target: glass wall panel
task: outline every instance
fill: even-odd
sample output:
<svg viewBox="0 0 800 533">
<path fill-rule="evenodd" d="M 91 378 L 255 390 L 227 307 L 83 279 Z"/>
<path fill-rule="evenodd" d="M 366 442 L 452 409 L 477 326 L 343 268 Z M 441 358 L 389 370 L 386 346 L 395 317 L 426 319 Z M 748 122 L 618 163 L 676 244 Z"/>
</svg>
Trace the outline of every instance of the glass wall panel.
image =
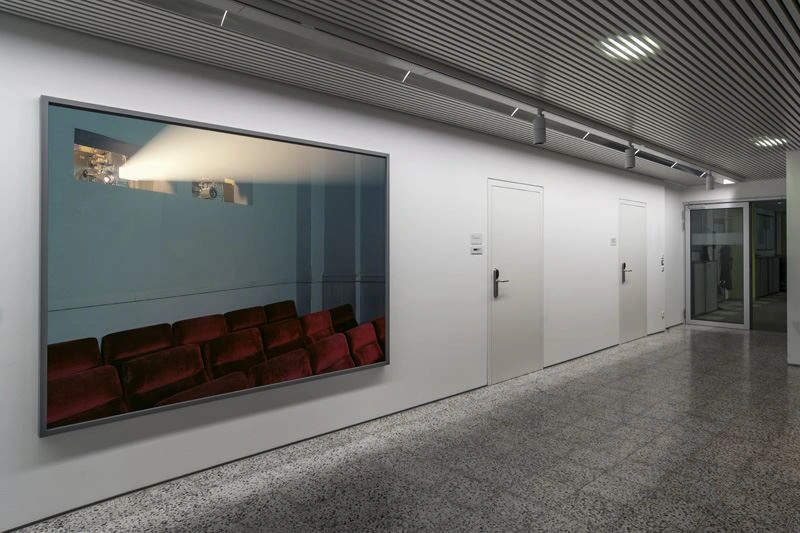
<svg viewBox="0 0 800 533">
<path fill-rule="evenodd" d="M 741 206 L 709 209 L 690 209 L 690 280 L 691 284 L 690 297 L 690 319 L 708 321 L 745 325 L 745 314 L 746 292 L 745 283 L 744 210 Z"/>
</svg>

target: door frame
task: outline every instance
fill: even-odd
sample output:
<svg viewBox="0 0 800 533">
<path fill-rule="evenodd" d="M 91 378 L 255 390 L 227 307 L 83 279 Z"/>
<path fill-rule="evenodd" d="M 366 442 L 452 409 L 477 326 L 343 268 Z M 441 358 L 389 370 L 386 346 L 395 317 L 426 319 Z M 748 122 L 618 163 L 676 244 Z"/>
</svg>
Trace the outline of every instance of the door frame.
<svg viewBox="0 0 800 533">
<path fill-rule="evenodd" d="M 690 203 L 685 205 L 684 216 L 684 227 L 685 244 L 684 248 L 685 262 L 684 320 L 685 324 L 748 330 L 751 328 L 751 307 L 752 303 L 751 286 L 750 227 L 750 201 L 734 201 L 728 202 Z M 744 319 L 743 324 L 726 323 L 708 320 L 691 319 L 692 290 L 691 273 L 691 211 L 695 210 L 718 209 L 741 208 L 743 213 L 742 227 L 743 247 L 743 305 Z"/>
<path fill-rule="evenodd" d="M 539 193 L 541 202 L 539 232 L 539 240 L 541 247 L 542 274 L 539 281 L 542 298 L 539 303 L 540 311 L 540 330 L 542 334 L 538 342 L 542 358 L 542 368 L 546 367 L 544 353 L 544 290 L 545 286 L 544 221 L 545 208 L 544 203 L 544 187 L 539 185 L 490 177 L 487 180 L 487 232 L 485 241 L 486 251 L 486 259 L 485 272 L 487 332 L 486 361 L 486 385 L 492 382 L 491 369 L 491 362 L 493 342 L 492 331 L 493 276 L 492 271 L 493 266 L 492 257 L 492 188 L 496 186 Z"/>
<path fill-rule="evenodd" d="M 637 338 L 642 338 L 648 335 L 647 319 L 648 315 L 648 272 L 649 261 L 647 240 L 648 236 L 647 232 L 648 226 L 647 222 L 648 216 L 647 203 L 642 201 L 633 200 L 621 197 L 618 199 L 618 231 L 616 273 L 619 288 L 618 293 L 618 311 L 619 317 L 618 334 L 618 338 L 620 345 L 622 342 L 622 282 L 620 272 L 622 258 L 620 257 L 621 243 L 619 237 L 622 233 L 622 206 L 625 205 L 636 207 L 642 207 L 645 211 L 645 240 L 644 244 L 645 250 L 645 259 L 643 267 L 644 275 L 644 284 L 645 302 L 644 306 L 645 320 L 645 330 L 643 335 Z M 631 342 L 636 339 L 632 339 L 624 342 Z"/>
</svg>

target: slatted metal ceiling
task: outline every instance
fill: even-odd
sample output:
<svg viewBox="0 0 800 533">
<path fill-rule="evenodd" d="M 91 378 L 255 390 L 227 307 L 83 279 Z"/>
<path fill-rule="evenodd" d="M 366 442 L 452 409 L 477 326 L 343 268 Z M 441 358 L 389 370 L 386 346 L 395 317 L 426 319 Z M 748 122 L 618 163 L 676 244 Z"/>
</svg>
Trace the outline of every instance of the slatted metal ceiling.
<svg viewBox="0 0 800 533">
<path fill-rule="evenodd" d="M 800 10 L 796 0 L 714 1 L 671 2 L 662 0 L 626 1 L 547 0 L 532 2 L 497 0 L 396 0 L 390 3 L 377 0 L 276 0 L 277 4 L 289 6 L 352 30 L 492 80 L 625 131 L 754 179 L 785 177 L 783 150 L 762 150 L 752 145 L 752 137 L 768 135 L 789 138 L 791 149 L 800 147 Z M 661 44 L 660 54 L 649 61 L 629 63 L 611 60 L 597 50 L 598 40 L 616 34 L 647 34 Z M 273 2 L 253 1 L 254 5 L 267 6 Z"/>
<path fill-rule="evenodd" d="M 111 3 L 95 0 L 68 2 L 50 0 L 18 1 L 0 0 L 0 9 L 46 22 L 96 35 L 99 21 L 103 23 L 104 35 L 123 42 L 174 55 L 365 102 L 530 144 L 532 135 L 529 124 L 506 115 L 394 80 L 364 72 L 232 32 L 130 0 L 122 0 Z M 588 103 L 598 96 L 587 89 L 582 106 L 571 107 L 603 123 L 634 133 L 643 138 L 657 138 L 664 145 L 755 179 L 783 176 L 783 154 L 776 150 L 758 150 L 747 142 L 731 147 L 738 133 L 727 119 L 745 116 L 741 109 L 729 108 L 728 114 L 710 115 L 720 125 L 719 132 L 697 124 L 698 117 L 685 112 L 675 121 L 664 113 L 660 122 L 651 120 L 656 114 L 613 101 L 611 106 L 592 108 Z M 355 24 L 360 31 L 370 31 L 376 37 L 399 42 L 406 38 L 401 31 L 387 30 L 399 14 L 388 16 L 383 27 L 346 21 L 344 17 L 367 16 L 374 22 L 384 20 L 388 9 L 412 9 L 414 2 L 395 2 L 390 6 L 358 1 L 336 5 L 337 12 L 331 11 L 334 2 L 304 2 L 302 7 L 342 24 Z M 622 166 L 622 155 L 616 151 L 552 132 L 545 148 L 616 166 Z M 558 84 L 569 84 L 567 79 L 547 74 L 546 61 L 528 64 L 529 82 L 523 87 L 521 76 L 516 87 L 531 91 L 533 95 L 550 97 Z M 641 161 L 636 172 L 695 185 L 699 180 L 687 174 Z M 574 79 L 572 86 L 579 88 L 595 77 L 604 58 L 593 49 L 587 50 L 595 64 L 583 80 Z M 655 93 L 650 99 L 664 106 L 697 105 L 691 97 L 672 103 L 665 94 Z M 665 57 L 639 65 L 613 64 L 609 75 L 636 68 L 651 69 Z M 415 27 L 427 27 L 428 32 L 436 31 L 434 11 L 424 23 L 420 21 Z M 472 63 L 470 71 L 484 75 L 481 65 L 489 66 L 490 61 L 485 58 Z M 579 98 L 582 92 L 572 89 L 561 97 L 568 103 Z M 421 42 L 403 44 L 418 50 L 434 42 L 420 36 Z M 505 74 L 501 68 L 494 79 L 505 83 L 518 67 Z M 462 69 L 467 65 L 443 54 L 436 59 L 446 59 Z M 777 127 L 769 131 L 757 130 L 752 136 L 785 132 Z M 538 93 L 531 90 L 533 82 L 540 84 Z M 500 47 L 481 53 L 499 54 Z M 773 116 L 768 114 L 762 120 L 771 121 Z M 439 21 L 443 27 L 454 22 Z M 667 134 L 671 131 L 677 132 L 673 138 Z M 662 45 L 667 49 L 668 43 L 661 39 Z M 750 111 L 759 107 L 751 104 Z"/>
</svg>

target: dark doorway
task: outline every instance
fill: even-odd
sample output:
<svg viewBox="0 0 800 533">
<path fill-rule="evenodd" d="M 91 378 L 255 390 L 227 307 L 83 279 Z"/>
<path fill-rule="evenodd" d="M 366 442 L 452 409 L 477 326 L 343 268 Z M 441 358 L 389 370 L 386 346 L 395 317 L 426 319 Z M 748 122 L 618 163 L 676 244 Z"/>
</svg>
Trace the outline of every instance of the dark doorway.
<svg viewBox="0 0 800 533">
<path fill-rule="evenodd" d="M 750 203 L 752 275 L 752 297 L 751 328 L 755 330 L 783 332 L 787 331 L 786 303 L 786 200 L 771 200 Z"/>
</svg>

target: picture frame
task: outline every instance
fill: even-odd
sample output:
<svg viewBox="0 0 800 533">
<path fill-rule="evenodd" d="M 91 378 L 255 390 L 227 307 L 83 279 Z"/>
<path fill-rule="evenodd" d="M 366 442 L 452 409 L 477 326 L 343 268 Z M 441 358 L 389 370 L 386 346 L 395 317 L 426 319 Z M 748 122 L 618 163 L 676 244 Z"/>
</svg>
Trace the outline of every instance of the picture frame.
<svg viewBox="0 0 800 533">
<path fill-rule="evenodd" d="M 118 420 L 389 365 L 389 154 L 42 95 L 40 358 L 40 437 Z M 289 329 L 297 333 L 299 327 L 302 343 L 294 346 L 294 360 L 271 350 L 271 343 Z M 274 305 L 294 308 L 295 317 L 283 317 L 280 333 L 265 321 Z M 95 400 L 67 401 L 83 390 L 99 391 Z M 192 374 L 170 382 L 178 368 Z M 315 331 L 318 320 L 336 329 Z M 340 363 L 324 366 L 333 353 Z M 86 418 L 79 407 L 96 410 Z M 253 271 L 266 271 L 265 277 L 252 276 Z M 238 279 L 228 273 L 252 274 Z M 280 374 L 279 365 L 292 369 Z"/>
</svg>

